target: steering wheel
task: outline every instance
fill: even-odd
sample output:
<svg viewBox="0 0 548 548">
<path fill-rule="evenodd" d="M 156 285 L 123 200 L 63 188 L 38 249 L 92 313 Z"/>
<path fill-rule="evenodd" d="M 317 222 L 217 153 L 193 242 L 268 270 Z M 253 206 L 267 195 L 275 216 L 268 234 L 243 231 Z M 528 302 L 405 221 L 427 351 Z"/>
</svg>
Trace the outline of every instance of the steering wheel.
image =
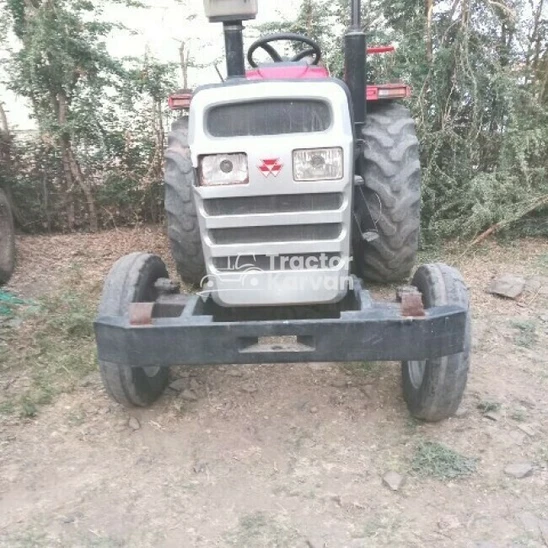
<svg viewBox="0 0 548 548">
<path fill-rule="evenodd" d="M 265 36 L 259 39 L 252 44 L 249 49 L 247 59 L 252 68 L 257 68 L 258 66 L 253 57 L 256 50 L 260 48 L 267 52 L 274 62 L 279 63 L 285 61 L 271 44 L 272 42 L 285 41 L 297 42 L 310 47 L 292 57 L 289 62 L 297 62 L 309 56 L 313 56 L 312 65 L 318 65 L 322 57 L 322 52 L 318 43 L 307 37 L 293 33 L 279 33 Z"/>
</svg>

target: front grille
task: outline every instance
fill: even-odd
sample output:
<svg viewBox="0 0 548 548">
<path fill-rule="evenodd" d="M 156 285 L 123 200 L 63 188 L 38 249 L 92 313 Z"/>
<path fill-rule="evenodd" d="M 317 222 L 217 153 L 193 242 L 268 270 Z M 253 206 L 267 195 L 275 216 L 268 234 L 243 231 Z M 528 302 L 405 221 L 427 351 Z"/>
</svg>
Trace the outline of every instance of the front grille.
<svg viewBox="0 0 548 548">
<path fill-rule="evenodd" d="M 315 270 L 321 267 L 323 262 L 326 268 L 336 268 L 338 264 L 337 259 L 341 259 L 340 253 L 329 253 L 313 254 L 305 253 L 303 254 L 290 254 L 281 256 L 277 255 L 238 255 L 234 257 L 216 257 L 212 259 L 212 264 L 218 271 L 225 272 L 246 272 L 252 269 L 258 269 L 265 272 L 270 271 L 276 271 L 292 269 Z M 314 258 L 314 262 L 309 261 Z"/>
<path fill-rule="evenodd" d="M 204 201 L 204 208 L 207 214 L 213 216 L 232 215 L 255 214 L 319 211 L 331 211 L 338 210 L 343 202 L 343 195 L 339 193 L 322 193 L 319 194 L 283 195 L 209 199 Z"/>
<path fill-rule="evenodd" d="M 210 238 L 214 244 L 222 245 L 233 244 L 243 244 L 283 242 L 318 241 L 335 239 L 339 237 L 342 231 L 342 225 L 338 223 L 331 223 L 329 224 L 289 225 L 277 226 L 255 227 L 246 227 L 213 229 L 209 231 Z"/>
<path fill-rule="evenodd" d="M 243 103 L 236 103 L 216 106 L 206 113 L 207 120 L 206 124 L 207 130 L 213 137 L 235 137 L 276 135 L 317 132 L 327 131 L 331 124 L 331 109 L 326 102 L 318 100 L 306 100 L 270 99 L 261 101 L 250 101 Z"/>
</svg>

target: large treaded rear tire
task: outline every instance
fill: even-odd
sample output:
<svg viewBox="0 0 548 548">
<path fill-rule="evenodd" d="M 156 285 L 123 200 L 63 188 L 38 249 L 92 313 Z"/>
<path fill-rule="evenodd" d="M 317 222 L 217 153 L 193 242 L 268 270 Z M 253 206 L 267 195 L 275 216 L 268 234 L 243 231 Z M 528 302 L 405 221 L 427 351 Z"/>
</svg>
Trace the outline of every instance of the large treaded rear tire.
<svg viewBox="0 0 548 548">
<path fill-rule="evenodd" d="M 415 129 L 415 124 L 408 109 L 399 104 L 390 102 L 369 107 L 363 132 L 364 144 L 360 171 L 365 183 L 364 193 L 372 217 L 378 231 L 378 238 L 371 242 L 354 241 L 354 252 L 358 273 L 365 279 L 380 282 L 390 282 L 407 280 L 415 264 L 419 241 L 421 185 L 419 153 L 419 145 Z"/>
<path fill-rule="evenodd" d="M 171 250 L 179 275 L 184 282 L 198 286 L 206 274 L 199 226 L 193 192 L 195 181 L 195 172 L 191 162 L 188 144 L 188 118 L 180 118 L 173 125 L 168 138 L 168 147 L 165 154 L 165 206 L 167 217 L 167 226 Z"/>
<path fill-rule="evenodd" d="M 106 279 L 99 308 L 99 315 L 114 316 L 127 316 L 129 312 L 129 305 L 134 302 L 153 302 L 158 296 L 154 284 L 160 278 L 168 278 L 168 273 L 165 265 L 160 258 L 154 255 L 143 253 L 132 253 L 121 258 L 113 266 Z M 133 368 L 99 360 L 100 371 L 104 386 L 109 396 L 117 402 L 127 407 L 146 407 L 152 404 L 163 392 L 168 382 L 169 368 Z"/>
<path fill-rule="evenodd" d="M 466 385 L 470 362 L 471 336 L 471 322 L 468 290 L 462 277 L 457 270 L 444 264 L 430 264 L 419 267 L 413 278 L 412 283 L 422 294 L 425 308 L 447 305 L 460 306 L 468 310 L 464 346 L 464 351 L 458 354 L 420 362 L 402 362 L 403 389 L 404 396 L 411 414 L 417 418 L 433 422 L 448 418 L 456 412 L 461 402 Z"/>
<path fill-rule="evenodd" d="M 5 193 L 0 188 L 0 284 L 7 283 L 11 277 L 15 266 L 15 232 L 13 216 L 10 203 Z"/>
</svg>

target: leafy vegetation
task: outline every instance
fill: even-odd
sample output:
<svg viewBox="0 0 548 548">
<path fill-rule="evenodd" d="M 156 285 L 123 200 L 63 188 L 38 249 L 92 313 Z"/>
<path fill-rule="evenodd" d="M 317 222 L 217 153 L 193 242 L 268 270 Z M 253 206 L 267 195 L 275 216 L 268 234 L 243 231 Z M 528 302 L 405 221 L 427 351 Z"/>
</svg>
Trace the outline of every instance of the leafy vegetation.
<svg viewBox="0 0 548 548">
<path fill-rule="evenodd" d="M 471 475 L 476 471 L 476 459 L 464 456 L 456 452 L 444 445 L 437 442 L 428 441 L 424 441 L 417 446 L 412 461 L 412 470 L 422 476 L 427 476 L 442 480 L 449 479 L 454 479 Z"/>
<path fill-rule="evenodd" d="M 532 320 L 521 320 L 517 321 L 513 321 L 512 326 L 518 330 L 515 339 L 515 344 L 522 347 L 526 348 L 530 348 L 534 346 L 537 341 L 538 337 L 536 322 Z"/>
<path fill-rule="evenodd" d="M 427 242 L 439 237 L 474 236 L 491 227 L 495 230 L 511 226 L 527 233 L 548 234 L 548 6 L 544 0 L 504 0 L 498 3 L 487 0 L 456 0 L 452 2 L 437 0 L 372 0 L 364 3 L 364 16 L 370 44 L 397 44 L 397 53 L 381 56 L 368 56 L 369 81 L 384 82 L 403 81 L 411 85 L 414 94 L 409 104 L 417 121 L 423 168 L 423 236 Z M 302 3 L 300 15 L 290 26 L 292 31 L 307 32 L 320 40 L 327 52 L 326 63 L 335 75 L 343 76 L 343 60 L 340 44 L 349 13 L 347 0 L 332 2 L 315 2 L 310 0 Z M 281 29 L 285 23 L 269 24 L 270 29 Z"/>
</svg>

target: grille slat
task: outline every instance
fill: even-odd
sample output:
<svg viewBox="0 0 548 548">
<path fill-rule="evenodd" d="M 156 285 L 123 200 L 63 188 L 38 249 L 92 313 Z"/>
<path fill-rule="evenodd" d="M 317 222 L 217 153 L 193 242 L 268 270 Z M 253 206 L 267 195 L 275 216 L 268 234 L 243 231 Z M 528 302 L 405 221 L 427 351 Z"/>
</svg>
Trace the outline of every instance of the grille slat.
<svg viewBox="0 0 548 548">
<path fill-rule="evenodd" d="M 246 227 L 215 229 L 209 231 L 210 237 L 213 243 L 218 245 L 237 244 L 244 244 L 282 242 L 296 242 L 333 240 L 339 237 L 342 231 L 342 225 L 338 223 L 332 223 L 328 224 L 291 225 L 256 227 Z"/>
<path fill-rule="evenodd" d="M 325 131 L 331 126 L 331 111 L 329 106 L 326 102 L 317 100 L 305 100 L 270 99 L 263 101 L 252 101 L 217 106 L 212 108 L 207 115 L 207 130 L 213 137 L 231 137 L 278 135 L 288 134 L 319 132 Z"/>
<path fill-rule="evenodd" d="M 316 194 L 281 195 L 206 199 L 204 203 L 204 208 L 207 214 L 211 216 L 281 213 L 316 211 L 334 211 L 339 209 L 343 202 L 343 195 L 339 193 L 322 193 Z"/>
<path fill-rule="evenodd" d="M 262 271 L 273 271 L 286 270 L 294 267 L 292 261 L 295 259 L 304 265 L 303 269 L 317 270 L 323 264 L 330 268 L 336 268 L 337 260 L 341 260 L 341 253 L 316 253 L 312 254 L 304 253 L 302 254 L 289 254 L 281 256 L 271 255 L 238 255 L 234 257 L 225 256 L 212 258 L 212 264 L 216 270 L 223 272 L 248 271 L 251 269 L 258 269 Z M 309 261 L 314 258 L 314 262 Z M 283 257 L 283 264 L 281 260 Z"/>
</svg>

